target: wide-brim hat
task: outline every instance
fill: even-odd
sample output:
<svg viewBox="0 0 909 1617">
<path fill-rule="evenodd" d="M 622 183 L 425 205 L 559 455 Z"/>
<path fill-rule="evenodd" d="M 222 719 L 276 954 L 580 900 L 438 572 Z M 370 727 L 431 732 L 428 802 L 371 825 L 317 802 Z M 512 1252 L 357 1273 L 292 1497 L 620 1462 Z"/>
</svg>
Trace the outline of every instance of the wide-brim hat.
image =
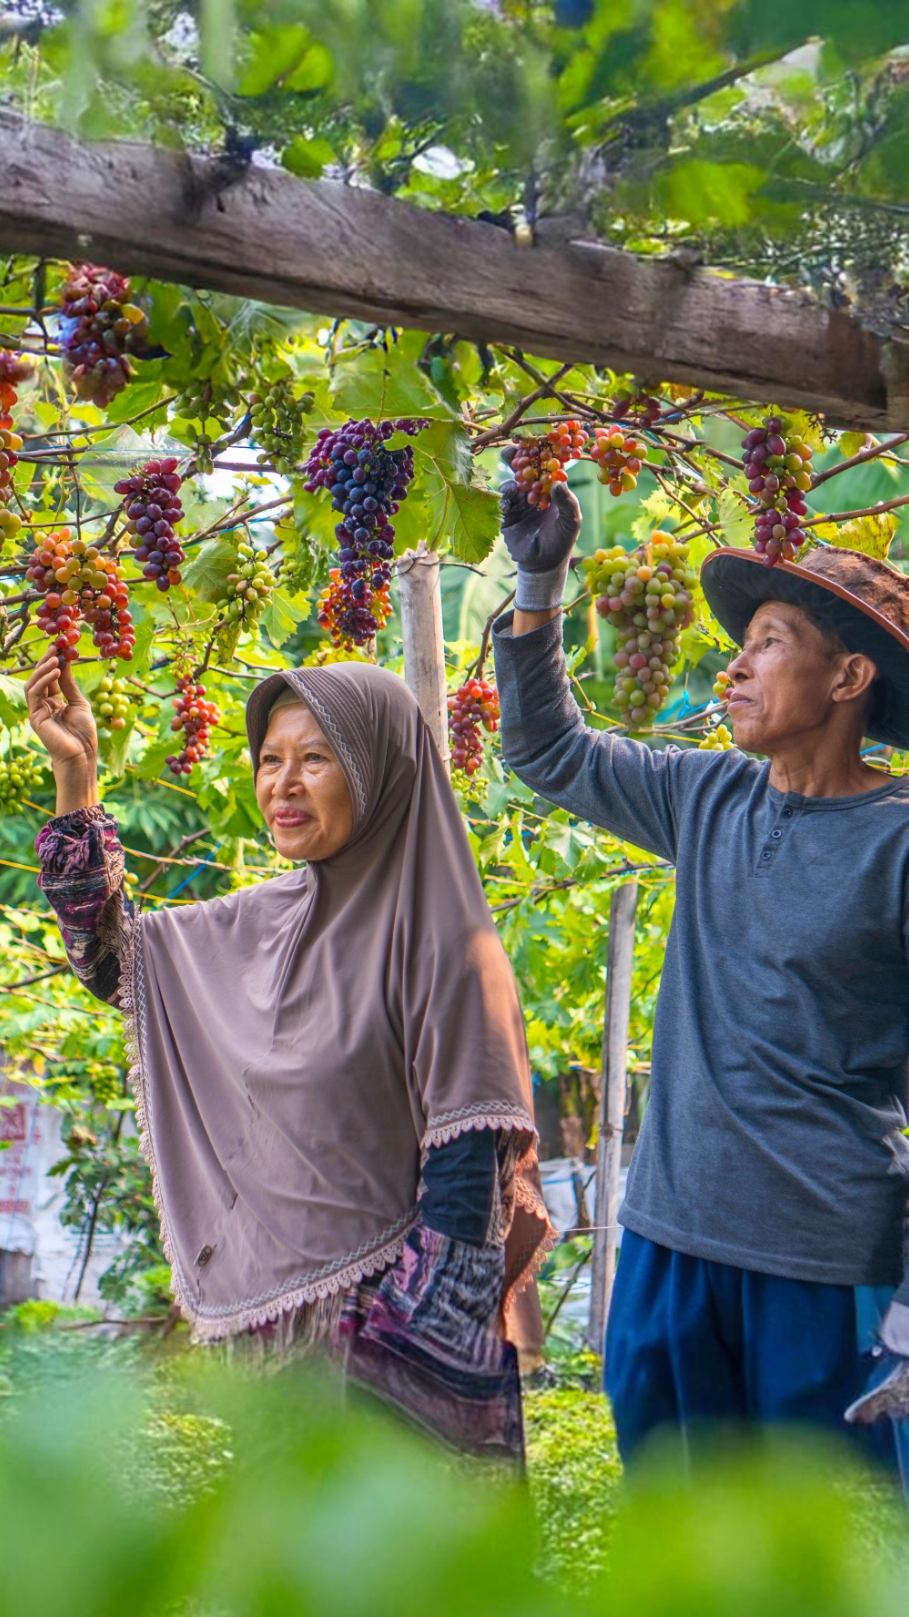
<svg viewBox="0 0 909 1617">
<path fill-rule="evenodd" d="M 836 631 L 850 652 L 865 654 L 875 662 L 883 685 L 882 698 L 875 705 L 874 722 L 869 723 L 868 734 L 871 740 L 902 748 L 909 746 L 909 579 L 886 562 L 852 550 L 827 546 L 811 550 L 801 563 L 780 562 L 769 568 L 756 553 L 740 549 L 718 549 L 707 556 L 701 568 L 701 583 L 710 609 L 731 638 L 741 645 L 751 618 L 763 602 L 777 600 L 807 608 Z"/>
</svg>

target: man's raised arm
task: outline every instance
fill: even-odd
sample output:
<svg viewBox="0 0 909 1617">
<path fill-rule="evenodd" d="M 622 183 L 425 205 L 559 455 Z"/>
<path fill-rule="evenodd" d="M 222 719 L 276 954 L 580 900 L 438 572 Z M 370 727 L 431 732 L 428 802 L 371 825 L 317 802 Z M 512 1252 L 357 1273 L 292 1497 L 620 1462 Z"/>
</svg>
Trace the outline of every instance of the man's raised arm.
<svg viewBox="0 0 909 1617">
<path fill-rule="evenodd" d="M 563 656 L 561 608 L 570 557 L 581 528 L 581 508 L 565 484 L 555 484 L 547 511 L 532 508 L 513 481 L 502 487 L 503 538 L 519 572 L 514 611 L 496 622 L 493 641 L 500 702 L 503 757 L 518 776 L 544 798 L 672 861 L 676 854 L 679 770 L 683 755 L 676 748 L 656 753 L 643 744 L 586 727 L 572 694 Z"/>
</svg>

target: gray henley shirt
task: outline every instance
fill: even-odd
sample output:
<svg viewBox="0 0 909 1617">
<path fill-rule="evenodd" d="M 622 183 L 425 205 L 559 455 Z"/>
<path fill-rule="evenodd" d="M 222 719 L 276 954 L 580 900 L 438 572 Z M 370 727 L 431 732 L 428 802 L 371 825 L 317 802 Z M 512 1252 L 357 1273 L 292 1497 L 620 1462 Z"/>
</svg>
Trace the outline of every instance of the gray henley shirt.
<svg viewBox="0 0 909 1617">
<path fill-rule="evenodd" d="M 789 1278 L 846 1285 L 900 1285 L 898 1300 L 909 1303 L 909 1279 L 904 1281 L 903 1232 L 909 1186 L 909 1140 L 902 1134 L 909 1044 L 909 966 L 907 962 L 907 884 L 909 880 L 909 780 L 883 779 L 880 788 L 849 798 L 808 798 L 774 789 L 768 766 L 734 749 L 724 753 L 670 748 L 662 751 L 585 726 L 566 677 L 559 619 L 515 640 L 509 616 L 498 621 L 494 638 L 504 758 L 521 779 L 549 801 L 677 865 L 677 895 L 654 1022 L 650 1097 L 630 1170 L 622 1221 L 631 1231 L 687 1254 Z"/>
</svg>

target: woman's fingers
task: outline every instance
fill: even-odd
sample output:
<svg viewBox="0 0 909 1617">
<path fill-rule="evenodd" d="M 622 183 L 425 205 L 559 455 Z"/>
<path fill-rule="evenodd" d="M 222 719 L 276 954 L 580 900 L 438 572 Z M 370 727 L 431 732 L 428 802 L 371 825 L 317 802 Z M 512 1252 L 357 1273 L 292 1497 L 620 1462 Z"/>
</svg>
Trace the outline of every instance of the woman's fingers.
<svg viewBox="0 0 909 1617">
<path fill-rule="evenodd" d="M 75 680 L 71 664 L 67 661 L 59 672 L 59 685 L 63 696 L 68 703 L 81 702 L 85 699 Z"/>
<path fill-rule="evenodd" d="M 59 670 L 54 652 L 40 660 L 25 685 L 25 693 L 30 716 L 34 717 L 40 705 L 50 698 L 60 696 L 59 679 Z"/>
</svg>

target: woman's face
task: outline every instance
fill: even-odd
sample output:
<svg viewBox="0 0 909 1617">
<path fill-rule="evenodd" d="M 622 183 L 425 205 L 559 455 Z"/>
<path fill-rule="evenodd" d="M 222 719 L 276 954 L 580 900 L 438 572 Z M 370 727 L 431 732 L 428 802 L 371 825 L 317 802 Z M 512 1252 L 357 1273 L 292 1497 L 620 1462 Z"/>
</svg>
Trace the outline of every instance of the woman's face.
<svg viewBox="0 0 909 1617">
<path fill-rule="evenodd" d="M 261 752 L 255 790 L 258 803 L 280 856 L 295 862 L 327 859 L 345 846 L 353 833 L 354 815 L 351 795 L 342 767 L 308 708 L 302 704 L 281 707 L 271 716 Z"/>
</svg>

